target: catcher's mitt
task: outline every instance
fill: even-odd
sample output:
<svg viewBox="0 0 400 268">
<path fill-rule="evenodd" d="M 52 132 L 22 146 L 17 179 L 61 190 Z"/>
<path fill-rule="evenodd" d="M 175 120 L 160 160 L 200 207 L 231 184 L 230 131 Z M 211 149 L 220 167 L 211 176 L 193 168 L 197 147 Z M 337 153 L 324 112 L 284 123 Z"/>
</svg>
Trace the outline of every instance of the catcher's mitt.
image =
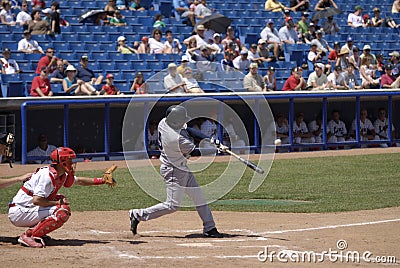
<svg viewBox="0 0 400 268">
<path fill-rule="evenodd" d="M 106 184 L 111 188 L 115 187 L 117 182 L 115 180 L 113 177 L 113 173 L 117 168 L 117 166 L 115 164 L 108 168 L 103 175 L 103 179 L 105 184 Z"/>
</svg>

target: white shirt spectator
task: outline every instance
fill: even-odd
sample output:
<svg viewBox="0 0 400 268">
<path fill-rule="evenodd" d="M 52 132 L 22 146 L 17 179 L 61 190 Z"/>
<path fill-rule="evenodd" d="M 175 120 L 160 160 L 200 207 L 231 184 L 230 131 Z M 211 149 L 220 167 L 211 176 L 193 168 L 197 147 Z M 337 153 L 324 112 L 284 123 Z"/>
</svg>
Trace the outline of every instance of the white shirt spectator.
<svg viewBox="0 0 400 268">
<path fill-rule="evenodd" d="M 18 43 L 18 51 L 27 50 L 31 53 L 32 53 L 35 51 L 40 51 L 42 50 L 41 46 L 39 46 L 38 42 L 34 40 L 29 40 L 29 41 L 24 38 L 25 39 L 21 39 Z"/>
<path fill-rule="evenodd" d="M 14 74 L 20 70 L 18 63 L 13 59 L 10 59 L 6 60 L 5 58 L 1 58 L 0 61 L 2 65 L 2 68 L 4 68 L 6 74 Z"/>
<path fill-rule="evenodd" d="M 328 80 L 328 82 L 332 82 L 332 85 L 336 86 L 337 85 L 345 86 L 344 85 L 344 83 L 345 79 L 342 73 L 339 73 L 338 77 L 336 77 L 334 71 L 333 73 L 329 74 L 327 78 Z"/>
<path fill-rule="evenodd" d="M 299 40 L 296 32 L 294 28 L 288 29 L 287 26 L 283 26 L 285 27 L 280 28 L 279 33 L 279 37 L 282 41 L 283 42 L 287 41 L 294 44 L 295 43 Z"/>
<path fill-rule="evenodd" d="M 181 45 L 179 40 L 175 38 L 174 38 L 172 42 L 172 44 L 167 41 L 164 44 L 165 47 L 170 48 L 172 49 L 172 53 L 174 54 L 178 54 L 182 49 L 182 45 Z"/>
<path fill-rule="evenodd" d="M 268 41 L 276 43 L 280 43 L 281 41 L 280 37 L 279 39 L 279 34 L 275 27 L 272 31 L 269 27 L 265 27 L 262 31 L 260 35 L 262 39 L 264 39 L 268 44 Z"/>
<path fill-rule="evenodd" d="M 195 11 L 195 16 L 197 17 L 201 17 L 201 18 L 212 15 L 212 11 L 207 7 L 209 6 L 206 6 L 201 3 L 197 5 Z"/>
<path fill-rule="evenodd" d="M 16 21 L 18 24 L 23 23 L 27 21 L 28 21 L 32 20 L 31 16 L 26 12 L 25 11 L 21 11 L 17 14 Z"/>
<path fill-rule="evenodd" d="M 196 79 L 192 78 L 189 79 L 185 77 L 184 76 L 183 81 L 186 85 L 187 89 L 197 88 L 201 88 L 200 87 Z"/>
<path fill-rule="evenodd" d="M 152 54 L 159 54 L 163 52 L 164 47 L 164 43 L 160 42 L 153 38 L 149 38 L 149 42 L 150 52 Z"/>
<path fill-rule="evenodd" d="M 350 13 L 348 16 L 348 22 L 351 22 L 352 23 L 352 27 L 361 27 L 363 24 L 363 20 L 361 16 L 358 16 L 353 13 Z"/>
<path fill-rule="evenodd" d="M 244 60 L 243 61 L 241 56 L 237 56 L 233 61 L 233 64 L 235 68 L 241 71 L 244 71 L 250 67 L 251 62 L 248 58 Z"/>
<path fill-rule="evenodd" d="M 308 86 L 312 86 L 312 83 L 315 82 L 316 82 L 317 86 L 321 86 L 326 84 L 328 81 L 327 77 L 323 72 L 319 78 L 314 70 L 309 76 L 307 83 Z"/>
<path fill-rule="evenodd" d="M 182 76 L 178 73 L 174 76 L 176 77 L 172 77 L 169 73 L 164 79 L 164 88 L 168 90 L 169 90 L 173 87 L 177 85 L 182 83 L 183 81 L 183 80 Z M 179 87 L 179 88 L 173 91 L 173 93 L 185 93 L 184 89 L 181 87 Z"/>
<path fill-rule="evenodd" d="M 12 14 L 11 10 L 7 12 L 5 9 L 2 9 L 0 12 L 0 16 L 4 16 L 5 20 L 5 22 L 10 23 L 14 22 L 13 14 Z"/>
</svg>

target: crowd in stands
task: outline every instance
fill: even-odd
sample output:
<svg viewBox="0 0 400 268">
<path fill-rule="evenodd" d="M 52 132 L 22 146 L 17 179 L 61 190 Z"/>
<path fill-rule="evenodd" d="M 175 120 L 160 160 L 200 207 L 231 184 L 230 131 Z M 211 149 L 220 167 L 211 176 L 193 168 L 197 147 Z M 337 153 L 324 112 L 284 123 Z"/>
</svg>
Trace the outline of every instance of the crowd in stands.
<svg viewBox="0 0 400 268">
<path fill-rule="evenodd" d="M 193 27 L 192 33 L 182 38 L 181 34 L 173 31 L 173 22 L 165 23 L 163 14 L 157 13 L 154 17 L 152 32 L 132 42 L 122 33 L 116 39 L 114 51 L 123 54 L 172 54 L 180 57 L 172 57 L 162 82 L 164 92 L 173 93 L 204 93 L 201 82 L 207 79 L 207 73 L 223 73 L 239 71 L 245 74 L 241 78 L 243 90 L 264 92 L 271 91 L 379 89 L 391 89 L 399 87 L 400 54 L 394 49 L 386 60 L 384 53 L 376 54 L 372 52 L 378 49 L 373 42 L 357 48 L 350 33 L 344 45 L 327 37 L 340 33 L 348 26 L 354 31 L 358 28 L 375 28 L 379 31 L 383 27 L 391 28 L 398 38 L 400 22 L 386 13 L 384 18 L 378 6 L 365 11 L 361 5 L 357 5 L 352 12 L 347 14 L 347 25 L 340 24 L 333 15 L 323 19 L 321 24 L 315 15 L 323 11 L 336 10 L 340 14 L 340 6 L 333 0 L 321 0 L 317 1 L 299 0 L 280 2 L 276 0 L 266 0 L 264 7 L 267 12 L 281 14 L 282 18 L 273 17 L 265 19 L 265 27 L 258 32 L 258 38 L 248 42 L 241 37 L 234 21 L 224 32 L 216 32 L 210 23 L 198 24 L 200 20 L 212 14 L 218 13 L 218 4 L 213 2 L 209 5 L 206 0 L 194 1 L 176 1 L 172 2 L 172 19 Z M 88 64 L 90 51 L 79 54 L 79 65 L 57 56 L 54 47 L 42 41 L 35 41 L 35 35 L 46 35 L 56 38 L 63 30 L 63 25 L 70 25 L 61 17 L 63 10 L 59 3 L 35 0 L 11 1 L 3 0 L 0 14 L 1 24 L 7 25 L 9 32 L 22 27 L 24 36 L 18 42 L 17 52 L 2 46 L 2 74 L 11 74 L 35 71 L 37 76 L 28 81 L 31 86 L 29 94 L 33 96 L 53 96 L 52 85 L 60 83 L 65 95 L 94 95 L 132 93 L 140 94 L 153 92 L 147 85 L 141 69 L 136 70 L 125 89 L 121 89 L 113 82 L 117 73 L 95 73 Z M 130 1 L 104 0 L 104 11 L 92 22 L 109 27 L 125 27 L 129 23 L 125 18 L 127 12 L 141 12 L 147 8 L 153 10 L 157 9 L 157 1 L 148 7 L 141 4 L 140 0 Z M 38 61 L 33 62 L 32 70 L 21 69 L 12 56 L 14 52 L 29 54 L 44 54 Z M 288 62 L 288 47 L 298 45 L 304 50 L 300 61 L 283 68 L 281 62 Z M 400 4 L 398 0 L 393 1 L 392 14 L 398 13 Z M 285 77 L 277 77 L 278 69 L 291 69 Z M 374 13 L 370 18 L 369 12 Z"/>
</svg>

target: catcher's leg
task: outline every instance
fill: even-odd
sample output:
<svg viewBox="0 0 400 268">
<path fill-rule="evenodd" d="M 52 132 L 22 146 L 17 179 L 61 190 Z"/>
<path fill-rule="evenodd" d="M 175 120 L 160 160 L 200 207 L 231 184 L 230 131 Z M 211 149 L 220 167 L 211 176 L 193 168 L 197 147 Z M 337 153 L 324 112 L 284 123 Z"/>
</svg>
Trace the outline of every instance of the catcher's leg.
<svg viewBox="0 0 400 268">
<path fill-rule="evenodd" d="M 41 237 L 61 227 L 69 218 L 70 214 L 70 209 L 68 205 L 59 205 L 56 209 L 53 214 L 47 217 L 36 225 L 35 227 L 29 229 L 23 234 L 22 234 L 18 240 L 20 243 L 29 247 L 43 247 L 45 246 L 44 242 Z M 36 242 L 35 239 L 39 240 L 41 242 L 39 243 Z"/>
</svg>

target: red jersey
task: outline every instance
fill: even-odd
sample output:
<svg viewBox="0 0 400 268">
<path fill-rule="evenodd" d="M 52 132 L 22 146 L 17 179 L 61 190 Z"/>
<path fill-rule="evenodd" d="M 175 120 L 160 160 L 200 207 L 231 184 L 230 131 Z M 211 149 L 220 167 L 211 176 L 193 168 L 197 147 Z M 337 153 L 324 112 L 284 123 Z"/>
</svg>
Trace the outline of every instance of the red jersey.
<svg viewBox="0 0 400 268">
<path fill-rule="evenodd" d="M 103 90 L 105 91 L 107 95 L 116 95 L 116 91 L 117 91 L 116 87 L 113 85 L 109 86 L 111 85 L 105 85 L 102 87 L 102 91 Z"/>
<path fill-rule="evenodd" d="M 31 93 L 30 93 L 31 95 L 36 97 L 40 95 L 34 90 L 39 87 L 45 96 L 48 96 L 51 91 L 51 87 L 49 79 L 47 78 L 44 79 L 39 76 L 36 76 L 32 81 Z"/>
<path fill-rule="evenodd" d="M 49 64 L 51 60 L 48 56 L 44 56 L 39 60 L 38 65 L 36 70 L 36 74 L 40 74 L 42 67 L 47 67 Z M 58 59 L 56 58 L 55 64 L 50 67 L 49 69 L 49 73 L 53 73 L 55 71 L 56 67 L 56 63 Z"/>
<path fill-rule="evenodd" d="M 338 54 L 336 50 L 334 50 L 330 52 L 328 58 L 328 60 L 336 60 L 338 58 Z"/>
<path fill-rule="evenodd" d="M 286 81 L 283 86 L 282 91 L 293 91 L 295 87 L 299 84 L 300 80 L 298 80 L 293 76 L 295 75 L 291 75 Z M 306 85 L 302 85 L 302 89 L 304 89 L 304 86 Z"/>
</svg>

